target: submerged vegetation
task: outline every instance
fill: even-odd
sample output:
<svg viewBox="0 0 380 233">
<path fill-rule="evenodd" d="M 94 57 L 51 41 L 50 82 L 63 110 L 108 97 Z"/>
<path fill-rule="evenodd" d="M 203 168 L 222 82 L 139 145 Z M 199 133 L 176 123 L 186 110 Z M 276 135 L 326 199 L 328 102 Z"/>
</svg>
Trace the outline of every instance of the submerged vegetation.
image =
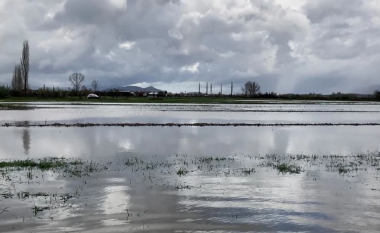
<svg viewBox="0 0 380 233">
<path fill-rule="evenodd" d="M 186 169 L 187 168 L 181 168 L 177 171 L 177 175 L 182 176 L 186 175 L 188 172 Z"/>
<path fill-rule="evenodd" d="M 278 170 L 279 172 L 284 173 L 297 174 L 301 173 L 301 167 L 294 165 L 293 165 L 282 163 L 283 164 L 275 165 L 274 164 L 274 168 Z"/>
<path fill-rule="evenodd" d="M 32 200 L 31 212 L 32 216 L 38 216 L 40 212 L 66 207 L 74 208 L 72 200 L 81 200 L 82 196 L 91 177 L 102 177 L 106 174 L 122 173 L 126 179 L 126 185 L 131 185 L 132 181 L 136 183 L 149 183 L 149 190 L 157 186 L 162 188 L 180 191 L 201 188 L 195 183 L 185 183 L 193 180 L 186 177 L 211 177 L 243 177 L 255 179 L 257 173 L 267 173 L 267 176 L 298 176 L 302 173 L 312 181 L 320 179 L 316 172 L 348 181 L 355 177 L 371 175 L 375 178 L 379 176 L 380 168 L 380 152 L 348 156 L 330 155 L 278 155 L 274 154 L 264 155 L 237 155 L 213 157 L 209 156 L 192 156 L 180 154 L 176 154 L 160 159 L 156 156 L 123 157 L 118 155 L 108 161 L 102 160 L 98 162 L 84 160 L 76 158 L 52 158 L 17 160 L 8 160 L 0 161 L 0 199 L 16 199 L 22 201 Z M 28 191 L 25 187 L 43 187 L 49 180 L 66 179 L 74 180 L 77 186 L 69 192 L 65 190 L 53 192 L 43 188 L 35 192 Z M 371 191 L 378 190 L 377 187 L 371 187 Z M 172 180 L 173 176 L 178 177 Z"/>
</svg>

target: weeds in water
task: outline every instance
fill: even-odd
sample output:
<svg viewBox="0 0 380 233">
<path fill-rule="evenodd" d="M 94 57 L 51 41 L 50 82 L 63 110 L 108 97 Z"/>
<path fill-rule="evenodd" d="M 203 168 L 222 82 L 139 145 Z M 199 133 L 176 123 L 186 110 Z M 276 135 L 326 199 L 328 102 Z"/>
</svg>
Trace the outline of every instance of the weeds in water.
<svg viewBox="0 0 380 233">
<path fill-rule="evenodd" d="M 182 176 L 186 175 L 188 172 L 186 169 L 187 168 L 181 168 L 177 171 L 177 175 Z"/>
<path fill-rule="evenodd" d="M 338 170 L 339 174 L 345 174 L 349 172 L 350 172 L 350 170 L 342 166 L 343 167 L 339 167 Z"/>
<path fill-rule="evenodd" d="M 38 213 L 44 211 L 44 210 L 48 210 L 51 208 L 47 207 L 41 207 L 36 206 L 32 207 L 33 212 L 36 217 Z"/>
<path fill-rule="evenodd" d="M 234 158 L 218 157 L 212 158 L 214 157 L 201 157 L 199 160 L 199 162 L 204 163 L 210 163 L 214 161 L 218 162 L 227 161 L 233 161 L 234 159 Z"/>
<path fill-rule="evenodd" d="M 178 190 L 181 190 L 186 189 L 190 190 L 192 188 L 188 185 L 184 185 L 180 184 L 181 185 L 177 185 L 174 187 Z"/>
<path fill-rule="evenodd" d="M 11 198 L 15 195 L 11 193 L 3 193 L 1 194 L 0 195 L 1 196 L 6 199 Z"/>
<path fill-rule="evenodd" d="M 144 163 L 143 162 L 143 161 L 137 158 L 137 157 L 135 158 L 130 158 L 126 160 L 125 165 L 128 166 L 134 166 L 140 164 Z"/>
<path fill-rule="evenodd" d="M 248 169 L 244 168 L 244 170 L 243 168 L 241 172 L 245 175 L 252 175 L 250 174 L 255 173 L 255 169 L 254 168 Z"/>
<path fill-rule="evenodd" d="M 63 194 L 42 192 L 38 193 L 20 192 L 20 187 L 15 188 L 11 185 L 17 182 L 17 172 L 23 171 L 19 181 L 31 185 L 35 185 L 40 182 L 45 182 L 44 175 L 56 175 L 60 177 L 78 177 L 89 176 L 93 172 L 103 171 L 108 168 L 116 168 L 111 172 L 122 171 L 129 172 L 131 185 L 142 182 L 149 182 L 149 189 L 153 189 L 157 186 L 166 187 L 172 190 L 198 189 L 193 183 L 186 184 L 173 183 L 173 179 L 166 180 L 166 177 L 177 176 L 184 176 L 188 173 L 194 171 L 201 176 L 214 177 L 222 177 L 226 176 L 241 177 L 252 175 L 257 172 L 270 172 L 272 176 L 282 173 L 298 174 L 310 169 L 313 175 L 308 172 L 305 177 L 315 178 L 314 172 L 324 172 L 323 168 L 328 167 L 327 171 L 332 172 L 341 179 L 350 180 L 350 176 L 341 176 L 337 175 L 355 171 L 372 172 L 378 179 L 380 159 L 379 153 L 375 154 L 349 156 L 327 155 L 272 155 L 253 155 L 217 157 L 203 157 L 178 154 L 170 155 L 163 160 L 157 156 L 152 155 L 149 161 L 149 156 L 130 158 L 126 160 L 120 156 L 116 162 L 101 163 L 90 161 L 83 161 L 79 159 L 62 159 L 52 158 L 37 160 L 21 160 L 0 162 L 0 180 L 10 187 L 0 195 L 0 201 L 6 203 L 5 198 L 14 198 L 18 197 L 21 201 L 34 198 L 47 204 L 50 200 L 49 207 L 34 206 L 32 209 L 35 215 L 42 211 L 56 208 L 51 204 L 57 204 L 57 208 L 71 205 L 69 199 L 76 198 L 85 193 L 82 186 L 71 193 Z M 41 178 L 34 182 L 25 182 L 25 174 L 30 178 Z M 273 174 L 273 169 L 278 170 L 278 174 Z M 82 179 L 81 185 L 86 183 L 86 179 Z M 223 185 L 223 182 L 214 185 Z M 101 177 L 102 173 L 96 173 Z M 378 187 L 370 187 L 374 190 Z"/>
<path fill-rule="evenodd" d="M 281 173 L 299 174 L 301 171 L 301 167 L 295 165 L 291 165 L 283 163 L 283 164 L 276 165 L 274 166 L 275 168 L 276 169 Z"/>
<path fill-rule="evenodd" d="M 84 162 L 78 159 L 75 160 L 70 162 L 69 164 L 72 165 L 83 165 L 84 163 Z"/>
<path fill-rule="evenodd" d="M 32 181 L 33 177 L 32 171 L 28 171 L 27 173 L 27 177 L 30 181 L 31 179 Z"/>
</svg>

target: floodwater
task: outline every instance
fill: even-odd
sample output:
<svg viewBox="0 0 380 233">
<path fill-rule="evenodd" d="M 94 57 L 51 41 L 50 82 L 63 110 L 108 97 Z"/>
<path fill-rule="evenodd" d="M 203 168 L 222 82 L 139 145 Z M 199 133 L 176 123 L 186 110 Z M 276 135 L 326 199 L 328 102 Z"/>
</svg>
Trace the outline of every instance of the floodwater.
<svg viewBox="0 0 380 233">
<path fill-rule="evenodd" d="M 92 127 L 88 128 L 22 127 L 0 127 L 0 159 L 6 161 L 10 159 L 37 159 L 49 157 L 73 158 L 96 164 L 100 169 L 85 175 L 77 176 L 66 176 L 61 172 L 33 170 L 31 176 L 27 170 L 1 172 L 0 180 L 0 232 L 339 232 L 380 232 L 380 211 L 379 152 L 380 126 L 294 127 Z M 145 105 L 58 105 L 33 103 L 37 108 L 33 110 L 0 111 L 0 124 L 11 123 L 115 123 L 119 122 L 166 123 L 213 123 L 218 122 L 235 123 L 380 123 L 380 105 L 363 103 L 359 104 L 326 103 L 298 105 Z M 298 165 L 302 171 L 293 173 L 283 173 L 273 167 L 279 163 Z M 43 211 L 33 212 L 33 206 L 46 207 Z M 29 193 L 31 197 L 24 197 L 21 193 Z M 185 174 L 178 173 L 182 169 L 186 170 Z M 33 195 L 41 192 L 46 195 Z"/>
</svg>

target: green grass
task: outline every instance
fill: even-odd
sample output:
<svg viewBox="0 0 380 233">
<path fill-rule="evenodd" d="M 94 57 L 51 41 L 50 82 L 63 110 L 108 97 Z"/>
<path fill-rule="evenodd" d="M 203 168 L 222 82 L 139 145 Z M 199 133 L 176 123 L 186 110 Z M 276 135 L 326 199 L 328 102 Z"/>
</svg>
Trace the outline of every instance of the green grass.
<svg viewBox="0 0 380 233">
<path fill-rule="evenodd" d="M 49 170 L 57 168 L 63 168 L 68 166 L 69 165 L 78 165 L 82 164 L 81 161 L 77 160 L 73 161 L 74 162 L 69 162 L 62 158 L 43 158 L 45 159 L 35 160 L 29 159 L 25 160 L 21 160 L 5 161 L 0 162 L 0 168 L 21 168 L 19 169 L 26 168 L 32 168 L 44 170 Z"/>
<path fill-rule="evenodd" d="M 0 102 L 0 110 L 31 110 L 35 109 L 35 106 L 28 105 L 22 104 L 13 104 L 9 103 L 1 104 Z"/>
</svg>

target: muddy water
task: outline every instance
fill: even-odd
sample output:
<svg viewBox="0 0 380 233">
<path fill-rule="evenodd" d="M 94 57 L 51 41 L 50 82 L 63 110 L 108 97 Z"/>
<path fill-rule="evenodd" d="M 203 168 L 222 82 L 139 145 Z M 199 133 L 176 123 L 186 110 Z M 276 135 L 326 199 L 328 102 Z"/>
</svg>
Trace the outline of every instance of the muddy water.
<svg viewBox="0 0 380 233">
<path fill-rule="evenodd" d="M 96 163 L 99 170 L 78 176 L 69 176 L 61 172 L 33 170 L 30 178 L 27 170 L 4 172 L 0 178 L 0 194 L 13 194 L 13 196 L 0 195 L 0 209 L 9 208 L 0 215 L 0 232 L 253 232 L 376 232 L 380 231 L 380 192 L 378 155 L 380 134 L 379 127 L 217 127 L 205 128 L 187 127 L 175 128 L 163 127 L 119 128 L 115 127 L 73 128 L 0 128 L 0 159 L 35 159 L 47 157 L 77 158 L 87 162 Z M 0 111 L 0 122 L 43 122 L 47 119 L 57 122 L 204 122 L 245 122 L 250 121 L 305 122 L 377 122 L 380 114 L 375 112 L 327 113 L 243 113 L 230 110 L 223 112 L 162 112 L 163 107 L 131 106 L 93 106 L 71 107 L 64 108 L 37 109 L 32 111 Z M 277 163 L 287 163 L 299 166 L 303 169 L 299 174 L 281 173 L 272 166 Z M 326 106 L 331 110 L 345 108 L 355 111 L 377 111 L 377 106 Z M 340 172 L 336 164 L 351 164 L 348 171 Z M 22 197 L 19 193 L 46 194 L 46 196 Z M 35 206 L 48 208 L 35 213 L 31 210 Z M 296 157 L 296 155 L 316 155 L 317 157 Z M 186 174 L 176 174 L 182 169 L 186 169 Z M 314 108 L 309 106 L 298 106 L 299 109 Z M 217 108 L 232 108 L 221 105 Z M 365 157 L 354 157 L 361 153 Z M 290 106 L 274 106 L 285 108 Z"/>
</svg>

